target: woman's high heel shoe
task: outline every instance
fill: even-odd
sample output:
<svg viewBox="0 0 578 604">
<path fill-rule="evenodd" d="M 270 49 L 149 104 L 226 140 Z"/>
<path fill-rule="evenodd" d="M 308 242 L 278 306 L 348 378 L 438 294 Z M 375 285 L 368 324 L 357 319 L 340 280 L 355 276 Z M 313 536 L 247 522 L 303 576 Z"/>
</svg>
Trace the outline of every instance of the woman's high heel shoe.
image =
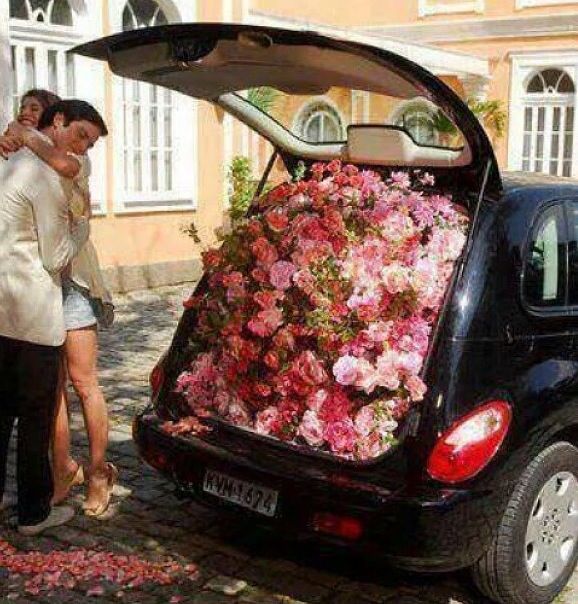
<svg viewBox="0 0 578 604">
<path fill-rule="evenodd" d="M 52 498 L 51 503 L 53 505 L 57 505 L 63 501 L 68 497 L 70 490 L 75 486 L 83 485 L 85 479 L 83 466 L 79 463 L 76 470 L 67 475 L 62 481 L 62 485 L 55 484 L 55 493 Z M 59 483 L 57 479 L 56 483 Z"/>
<path fill-rule="evenodd" d="M 118 470 L 114 464 L 107 462 L 106 466 L 107 470 L 106 485 L 106 489 L 104 493 L 104 499 L 96 504 L 91 505 L 86 502 L 82 505 L 85 515 L 93 517 L 98 517 L 105 513 L 109 506 L 113 488 L 117 481 L 119 474 Z M 89 477 L 89 483 L 93 477 Z"/>
</svg>

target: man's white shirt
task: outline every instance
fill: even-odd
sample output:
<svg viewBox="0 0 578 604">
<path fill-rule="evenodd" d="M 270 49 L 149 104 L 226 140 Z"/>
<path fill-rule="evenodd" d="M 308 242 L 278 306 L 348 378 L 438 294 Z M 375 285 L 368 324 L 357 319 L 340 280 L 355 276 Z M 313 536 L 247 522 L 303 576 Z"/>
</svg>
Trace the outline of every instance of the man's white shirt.
<svg viewBox="0 0 578 604">
<path fill-rule="evenodd" d="M 89 237 L 89 221 L 83 218 L 70 227 L 66 190 L 67 182 L 26 147 L 6 160 L 0 159 L 0 335 L 10 338 L 45 345 L 58 346 L 63 343 L 66 335 L 63 317 L 60 273 L 78 252 Z"/>
</svg>

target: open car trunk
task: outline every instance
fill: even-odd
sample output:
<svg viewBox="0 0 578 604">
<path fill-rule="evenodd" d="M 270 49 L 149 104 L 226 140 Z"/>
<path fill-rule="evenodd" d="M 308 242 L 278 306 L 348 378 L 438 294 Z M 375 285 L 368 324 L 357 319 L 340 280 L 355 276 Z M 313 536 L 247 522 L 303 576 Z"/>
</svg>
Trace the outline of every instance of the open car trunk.
<svg viewBox="0 0 578 604">
<path fill-rule="evenodd" d="M 240 25 L 194 24 L 164 26 L 124 33 L 80 46 L 74 52 L 107 61 L 116 74 L 162 86 L 213 103 L 239 119 L 271 142 L 293 177 L 255 201 L 247 219 L 236 224 L 221 248 L 204 254 L 205 275 L 189 301 L 165 362 L 166 379 L 155 403 L 160 416 L 173 421 L 166 428 L 179 434 L 217 420 L 264 442 L 272 442 L 298 451 L 360 463 L 372 461 L 391 450 L 403 436 L 411 410 L 427 399 L 427 385 L 421 381 L 455 270 L 475 221 L 476 205 L 482 195 L 495 193 L 502 187 L 495 157 L 483 128 L 456 94 L 432 74 L 404 58 L 379 49 L 309 33 Z M 376 123 L 350 124 L 345 135 L 313 142 L 292 129 L 280 112 L 266 112 L 252 100 L 251 90 L 274 89 L 276 94 L 319 97 L 345 90 L 380 96 L 384 108 L 392 97 L 406 101 L 423 98 L 454 124 L 460 145 L 419 144 L 403 125 Z"/>
</svg>

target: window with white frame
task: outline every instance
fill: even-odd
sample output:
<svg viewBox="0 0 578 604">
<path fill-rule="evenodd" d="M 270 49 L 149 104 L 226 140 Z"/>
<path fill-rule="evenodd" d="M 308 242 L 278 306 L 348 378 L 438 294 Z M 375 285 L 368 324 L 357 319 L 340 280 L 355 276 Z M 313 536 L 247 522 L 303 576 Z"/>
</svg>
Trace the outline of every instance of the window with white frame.
<svg viewBox="0 0 578 604">
<path fill-rule="evenodd" d="M 74 29 L 73 10 L 68 0 L 10 0 L 9 8 L 10 22 L 10 40 L 12 75 L 13 113 L 17 113 L 21 95 L 30 88 L 45 88 L 63 97 L 70 97 L 75 95 L 75 60 L 73 55 L 67 55 L 65 51 L 80 40 Z"/>
<path fill-rule="evenodd" d="M 434 126 L 434 113 L 435 109 L 425 101 L 410 101 L 401 108 L 397 110 L 393 122 L 396 125 L 402 127 L 409 132 L 416 143 L 423 145 L 436 145 L 438 142 L 437 132 Z"/>
<path fill-rule="evenodd" d="M 554 68 L 547 68 L 534 73 L 527 82 L 523 102 L 523 132 L 522 169 L 526 171 L 539 172 L 562 176 L 572 176 L 573 167 L 574 125 L 574 109 L 575 87 L 573 80 L 565 70 Z"/>
<path fill-rule="evenodd" d="M 167 89 L 142 82 L 117 78 L 116 91 L 120 112 L 116 114 L 119 122 L 121 135 L 115 139 L 115 146 L 120 152 L 120 173 L 116 173 L 117 209 L 123 211 L 177 209 L 192 206 L 192 189 L 196 167 L 187 163 L 193 164 L 192 141 L 195 115 L 189 113 L 195 102 Z M 154 0 L 127 0 L 123 2 L 120 27 L 125 31 L 146 27 L 166 24 L 175 17 L 174 11 L 169 15 L 164 9 L 165 3 Z M 179 127 L 177 122 L 184 117 L 191 119 Z"/>
<path fill-rule="evenodd" d="M 419 17 L 425 17 L 430 15 L 443 14 L 476 13 L 483 13 L 484 9 L 484 0 L 419 0 L 418 5 L 418 11 Z"/>
<path fill-rule="evenodd" d="M 338 142 L 344 139 L 344 130 L 342 118 L 337 110 L 330 104 L 321 100 L 311 103 L 301 110 L 298 118 L 297 131 L 302 139 L 306 141 L 315 143 L 330 142 Z"/>
</svg>

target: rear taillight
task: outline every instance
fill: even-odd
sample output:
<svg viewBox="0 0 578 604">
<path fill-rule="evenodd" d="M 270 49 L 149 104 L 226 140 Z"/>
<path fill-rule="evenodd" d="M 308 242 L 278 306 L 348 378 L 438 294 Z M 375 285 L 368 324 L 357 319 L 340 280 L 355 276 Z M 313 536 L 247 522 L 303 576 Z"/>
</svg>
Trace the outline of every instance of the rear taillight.
<svg viewBox="0 0 578 604">
<path fill-rule="evenodd" d="M 480 472 L 490 461 L 494 457 L 504 440 L 509 428 L 512 416 L 511 407 L 505 400 L 492 400 L 479 407 L 453 424 L 438 440 L 428 460 L 427 469 L 429 476 L 444 483 L 457 483 L 470 479 Z"/>
<path fill-rule="evenodd" d="M 355 518 L 327 513 L 317 513 L 313 516 L 312 525 L 313 530 L 317 532 L 328 534 L 352 541 L 360 538 L 363 532 L 363 526 L 360 520 Z"/>
<path fill-rule="evenodd" d="M 164 370 L 161 362 L 159 362 L 153 369 L 150 375 L 149 380 L 150 385 L 152 393 L 152 399 L 156 399 L 164 380 Z"/>
</svg>

